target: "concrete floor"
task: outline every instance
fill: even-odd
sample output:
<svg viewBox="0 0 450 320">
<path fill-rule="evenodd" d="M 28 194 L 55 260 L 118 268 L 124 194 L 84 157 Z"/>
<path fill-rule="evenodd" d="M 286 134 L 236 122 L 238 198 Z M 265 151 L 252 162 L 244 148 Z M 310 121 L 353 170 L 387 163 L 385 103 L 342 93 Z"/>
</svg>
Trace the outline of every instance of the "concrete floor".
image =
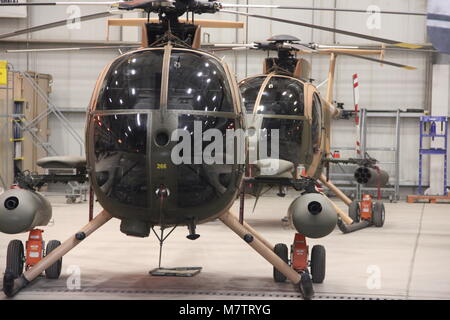
<svg viewBox="0 0 450 320">
<path fill-rule="evenodd" d="M 178 228 L 170 237 L 164 247 L 163 267 L 203 266 L 202 272 L 193 278 L 151 277 L 147 272 L 158 265 L 159 246 L 154 236 L 144 239 L 128 237 L 120 233 L 118 220 L 114 219 L 64 257 L 62 277 L 58 280 L 39 279 L 20 293 L 15 299 L 274 299 L 299 299 L 298 291 L 289 283 L 277 284 L 272 281 L 272 267 L 239 238 L 218 221 L 198 226 L 199 240 L 191 241 L 186 239 L 187 228 Z M 327 274 L 323 284 L 315 285 L 316 299 L 373 299 L 382 298 L 405 299 L 450 299 L 450 210 L 447 204 L 426 204 L 386 203 L 386 224 L 381 230 L 373 227 L 350 234 L 344 235 L 337 229 L 326 238 L 308 241 L 310 245 L 321 244 L 327 248 Z M 259 202 L 255 213 L 251 213 L 252 199 L 247 201 L 247 221 L 271 242 L 291 244 L 295 232 L 283 226 L 281 220 L 293 198 L 264 197 Z M 46 241 L 53 239 L 65 240 L 87 222 L 87 203 L 66 205 L 63 198 L 51 198 L 54 205 L 54 226 L 44 228 Z M 0 234 L 0 269 L 5 270 L 6 250 L 8 242 L 13 239 L 26 240 L 27 234 L 11 236 Z M 73 283 L 75 269 L 81 272 L 81 290 L 69 290 L 67 283 Z M 338 203 L 341 208 L 346 208 L 342 203 Z M 1 292 L 0 299 L 6 299 Z"/>
</svg>

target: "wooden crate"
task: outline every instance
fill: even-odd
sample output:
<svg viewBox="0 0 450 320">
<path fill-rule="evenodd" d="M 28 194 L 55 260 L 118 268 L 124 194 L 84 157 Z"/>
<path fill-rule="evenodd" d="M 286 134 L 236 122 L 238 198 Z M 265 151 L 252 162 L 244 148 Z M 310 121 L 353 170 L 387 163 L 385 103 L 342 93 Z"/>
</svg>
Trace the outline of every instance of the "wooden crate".
<svg viewBox="0 0 450 320">
<path fill-rule="evenodd" d="M 429 203 L 450 203 L 450 194 L 449 192 L 447 196 L 436 196 L 416 195 L 411 195 L 407 196 L 407 202 L 410 203 L 424 202 Z"/>
</svg>

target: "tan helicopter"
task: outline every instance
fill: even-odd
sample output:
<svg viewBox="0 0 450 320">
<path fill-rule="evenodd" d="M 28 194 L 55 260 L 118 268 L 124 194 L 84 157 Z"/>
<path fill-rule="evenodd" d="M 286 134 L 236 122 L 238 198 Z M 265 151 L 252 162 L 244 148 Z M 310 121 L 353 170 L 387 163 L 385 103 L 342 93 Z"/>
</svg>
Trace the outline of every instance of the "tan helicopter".
<svg viewBox="0 0 450 320">
<path fill-rule="evenodd" d="M 348 225 L 339 221 L 339 226 L 343 232 L 355 231 L 368 225 L 358 223 L 352 224 L 352 220 L 358 221 L 357 213 L 359 201 L 350 199 L 328 180 L 323 172 L 330 163 L 351 163 L 359 166 L 356 173 L 366 170 L 375 172 L 371 179 L 383 186 L 388 182 L 388 175 L 376 166 L 377 161 L 367 155 L 361 158 L 341 159 L 332 159 L 330 151 L 331 119 L 338 118 L 347 111 L 334 107 L 333 100 L 334 73 L 337 55 L 344 55 L 411 70 L 416 68 L 382 59 L 385 53 L 383 49 L 363 49 L 356 47 L 324 47 L 317 44 L 301 44 L 298 38 L 288 35 L 272 36 L 267 42 L 247 44 L 216 44 L 222 51 L 230 47 L 234 50 L 251 49 L 277 52 L 277 57 L 269 57 L 264 60 L 263 74 L 244 79 L 239 84 L 246 112 L 246 122 L 248 129 L 260 133 L 252 137 L 257 141 L 262 141 L 262 135 L 273 139 L 272 132 L 276 129 L 278 142 L 277 157 L 269 159 L 260 156 L 257 161 L 249 159 L 249 167 L 242 194 L 246 192 L 256 196 L 255 205 L 265 186 L 270 188 L 277 186 L 279 190 L 278 195 L 284 197 L 284 187 L 291 187 L 301 192 L 301 196 L 293 201 L 288 211 L 287 220 L 293 224 L 297 232 L 291 253 L 291 265 L 300 270 L 308 270 L 308 255 L 297 257 L 295 252 L 309 252 L 305 238 L 319 238 L 327 235 L 335 228 L 336 216 L 332 213 L 337 212 Z M 300 57 L 299 54 L 315 54 L 330 54 L 330 68 L 328 76 L 327 97 L 323 98 L 310 79 L 310 66 L 308 61 Z M 325 276 L 325 247 L 317 245 L 312 248 L 310 263 L 313 283 L 322 283 Z M 317 191 L 314 184 L 317 179 L 324 184 L 349 206 L 349 218 L 332 202 L 323 194 Z M 385 209 L 381 202 L 374 203 L 373 220 L 384 224 Z M 288 261 L 288 247 L 284 244 L 276 244 L 275 251 L 283 260 Z M 311 228 L 309 216 L 318 210 L 323 210 L 320 214 L 321 222 L 315 228 Z M 274 269 L 274 280 L 282 282 L 286 279 Z M 372 183 L 361 179 L 357 179 L 358 183 L 368 184 Z M 381 59 L 367 57 L 367 55 L 380 55 Z M 304 206 L 303 201 L 309 204 L 302 210 L 296 210 Z M 254 148 L 258 148 L 258 144 L 254 142 Z M 328 208 L 331 202 L 332 208 Z"/>
<path fill-rule="evenodd" d="M 273 36 L 265 42 L 248 44 L 243 48 L 277 52 L 279 56 L 266 58 L 263 65 L 263 74 L 246 78 L 239 83 L 247 113 L 247 127 L 252 128 L 260 128 L 265 129 L 276 128 L 284 131 L 280 138 L 280 159 L 290 162 L 292 166 L 284 167 L 292 172 L 299 165 L 307 166 L 304 176 L 316 178 L 324 183 L 342 200 L 348 205 L 352 202 L 327 180 L 322 172 L 325 166 L 331 161 L 335 163 L 341 162 L 358 164 L 371 168 L 377 161 L 373 159 L 356 159 L 330 160 L 331 119 L 338 119 L 343 112 L 349 112 L 335 107 L 333 101 L 334 78 L 337 56 L 343 55 L 409 70 L 417 68 L 384 60 L 385 48 L 375 49 L 367 49 L 356 47 L 323 46 L 316 44 L 300 44 L 298 38 L 288 35 Z M 308 61 L 299 57 L 298 54 L 325 54 L 330 55 L 329 68 L 327 83 L 326 97 L 323 97 L 310 80 L 310 66 Z M 242 49 L 236 44 L 228 44 L 235 49 Z M 380 59 L 370 57 L 366 55 L 379 55 Z M 357 181 L 366 185 L 368 181 Z M 383 179 L 383 185 L 387 183 L 387 179 Z M 223 44 L 217 44 L 216 47 L 223 47 Z M 381 172 L 383 176 L 388 174 Z"/>
<path fill-rule="evenodd" d="M 7 268 L 2 287 L 7 296 L 13 296 L 45 270 L 49 278 L 58 278 L 60 274 L 62 257 L 113 217 L 121 220 L 121 231 L 127 235 L 145 237 L 158 225 L 161 229 L 160 243 L 165 240 L 164 230 L 187 225 L 189 232 L 188 239 L 197 240 L 196 226 L 218 218 L 269 262 L 279 273 L 297 286 L 305 299 L 311 299 L 314 293 L 309 272 L 299 272 L 287 264 L 285 259 L 274 252 L 274 247 L 242 219 L 238 218 L 229 211 L 241 188 L 248 163 L 237 161 L 236 149 L 242 148 L 243 143 L 217 154 L 224 159 L 230 154 L 234 162 L 206 164 L 201 155 L 209 145 L 201 138 L 210 128 L 220 132 L 217 139 L 225 141 L 228 130 L 246 129 L 246 117 L 236 80 L 226 64 L 215 56 L 199 49 L 201 21 L 194 20 L 194 14 L 223 12 L 242 14 L 222 9 L 226 7 L 243 7 L 236 5 L 227 5 L 214 1 L 136 1 L 108 2 L 114 10 L 144 10 L 148 15 L 148 19 L 128 21 L 124 20 L 123 25 L 143 25 L 142 47 L 121 55 L 105 67 L 99 77 L 91 99 L 86 128 L 86 148 L 87 160 L 85 164 L 93 190 L 104 210 L 78 232 L 60 245 L 47 250 L 42 260 L 23 271 L 19 267 L 23 256 L 7 258 L 19 271 L 15 274 Z M 307 177 L 288 182 L 297 188 L 312 192 L 316 177 L 323 178 L 320 174 L 321 162 L 329 140 L 329 132 L 322 133 L 323 128 L 329 128 L 329 118 L 337 112 L 328 102 L 325 109 L 313 86 L 307 85 L 302 120 L 311 127 L 302 138 L 311 137 L 312 152 L 297 159 L 307 161 Z M 35 190 L 15 189 L 1 194 L 0 231 L 15 234 L 29 231 L 48 223 L 51 209 Z M 335 228 L 338 213 L 345 222 L 352 223 L 351 219 L 330 201 L 317 201 L 318 197 L 308 200 L 306 193 L 292 207 L 292 220 L 300 233 L 325 236 L 331 227 Z M 193 153 L 178 153 L 185 161 L 179 164 L 173 163 L 173 151 L 180 143 L 185 143 L 186 150 L 192 147 Z M 46 25 L 1 36 L 2 38 L 57 26 L 63 22 Z M 208 21 L 205 25 L 237 26 L 233 23 Z M 370 37 L 393 45 L 410 46 L 401 42 Z M 44 162 L 73 163 L 73 159 L 48 159 Z M 178 18 L 187 12 L 193 16 L 183 24 Z M 298 22 L 263 16 L 257 16 L 281 22 L 299 24 Z M 48 3 L 0 4 L 3 5 L 48 5 Z M 107 16 L 108 12 L 90 16 L 86 20 Z M 158 22 L 149 19 L 150 13 L 158 13 Z M 53 5 L 70 5 L 70 2 L 54 2 Z M 200 129 L 200 139 L 190 140 L 191 135 L 195 137 Z M 270 74 L 264 85 L 277 76 Z M 11 220 L 11 216 L 20 217 L 22 221 Z M 326 232 L 317 232 L 325 226 Z M 367 37 L 353 32 L 354 36 Z M 271 178 L 261 174 L 260 178 Z M 334 66 L 335 53 L 332 58 Z"/>
</svg>

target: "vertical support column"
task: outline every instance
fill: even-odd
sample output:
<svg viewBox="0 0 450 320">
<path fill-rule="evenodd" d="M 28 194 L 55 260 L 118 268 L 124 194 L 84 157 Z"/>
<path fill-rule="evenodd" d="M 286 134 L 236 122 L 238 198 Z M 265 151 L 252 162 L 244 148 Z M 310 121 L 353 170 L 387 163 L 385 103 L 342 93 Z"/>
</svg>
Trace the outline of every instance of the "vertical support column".
<svg viewBox="0 0 450 320">
<path fill-rule="evenodd" d="M 400 194 L 399 190 L 400 182 L 400 126 L 401 124 L 400 109 L 398 109 L 396 115 L 396 131 L 395 152 L 395 201 L 399 201 L 400 199 Z"/>
<path fill-rule="evenodd" d="M 366 158 L 365 157 L 367 146 L 367 112 L 365 108 L 361 108 L 360 111 L 360 119 L 361 123 L 360 130 L 361 156 L 362 158 Z M 362 185 L 358 184 L 356 184 L 356 199 L 361 199 L 362 197 L 362 189 L 363 189 Z"/>
<path fill-rule="evenodd" d="M 423 134 L 424 130 L 423 127 L 425 122 L 422 121 L 422 116 L 420 119 L 420 134 L 419 161 L 419 173 L 418 190 L 418 194 L 420 195 L 424 194 L 422 192 L 422 174 L 423 166 L 422 168 L 423 162 L 422 164 L 423 158 L 422 150 L 423 148 Z"/>
<path fill-rule="evenodd" d="M 445 127 L 444 131 L 445 139 L 444 137 L 445 142 L 444 149 L 445 150 L 444 157 L 444 196 L 446 196 L 448 195 L 447 188 L 447 170 L 448 150 L 448 119 L 447 117 L 445 122 L 443 122 L 443 123 Z"/>
<path fill-rule="evenodd" d="M 431 116 L 436 117 L 448 117 L 450 94 L 449 90 L 450 84 L 450 67 L 446 62 L 444 58 L 440 63 L 433 66 L 432 95 L 432 103 Z M 429 189 L 425 190 L 426 195 L 447 195 L 446 191 L 442 189 L 444 177 L 443 173 L 444 169 L 444 162 L 442 158 L 443 154 L 437 155 L 431 154 L 429 158 Z M 443 146 L 444 139 L 443 137 L 435 139 L 430 142 L 430 147 L 433 149 L 442 149 L 446 150 L 448 146 Z M 443 136 L 445 129 L 438 128 L 436 131 L 437 134 Z M 438 54 L 437 59 L 441 58 Z"/>
</svg>

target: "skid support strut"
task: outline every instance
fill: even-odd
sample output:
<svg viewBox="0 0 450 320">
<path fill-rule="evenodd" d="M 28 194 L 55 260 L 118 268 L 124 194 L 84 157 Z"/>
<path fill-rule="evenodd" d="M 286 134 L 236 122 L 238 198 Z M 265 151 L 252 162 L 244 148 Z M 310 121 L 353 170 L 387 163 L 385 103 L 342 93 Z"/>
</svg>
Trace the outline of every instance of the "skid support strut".
<svg viewBox="0 0 450 320">
<path fill-rule="evenodd" d="M 18 293 L 23 288 L 40 275 L 44 270 L 48 268 L 79 244 L 83 240 L 109 221 L 112 217 L 107 211 L 103 211 L 98 215 L 77 233 L 69 238 L 45 257 L 37 264 L 22 274 L 18 279 L 14 279 L 11 273 L 6 272 L 4 276 L 3 286 L 3 290 L 6 296 L 11 297 Z"/>
<path fill-rule="evenodd" d="M 320 181 L 326 186 L 341 200 L 348 206 L 352 203 L 352 200 L 349 198 L 338 188 L 329 180 L 327 179 L 325 175 L 322 174 L 319 178 Z"/>
<path fill-rule="evenodd" d="M 294 270 L 270 249 L 271 245 L 266 241 L 261 241 L 262 237 L 259 235 L 255 234 L 248 228 L 240 223 L 238 218 L 228 211 L 218 218 L 248 244 L 265 259 L 277 269 L 281 273 L 294 284 L 299 287 L 305 299 L 311 299 L 314 293 L 311 286 L 307 292 L 303 290 L 305 281 L 308 280 L 308 286 L 310 280 L 307 273 L 299 274 Z M 302 279 L 304 275 L 306 279 Z"/>
</svg>

